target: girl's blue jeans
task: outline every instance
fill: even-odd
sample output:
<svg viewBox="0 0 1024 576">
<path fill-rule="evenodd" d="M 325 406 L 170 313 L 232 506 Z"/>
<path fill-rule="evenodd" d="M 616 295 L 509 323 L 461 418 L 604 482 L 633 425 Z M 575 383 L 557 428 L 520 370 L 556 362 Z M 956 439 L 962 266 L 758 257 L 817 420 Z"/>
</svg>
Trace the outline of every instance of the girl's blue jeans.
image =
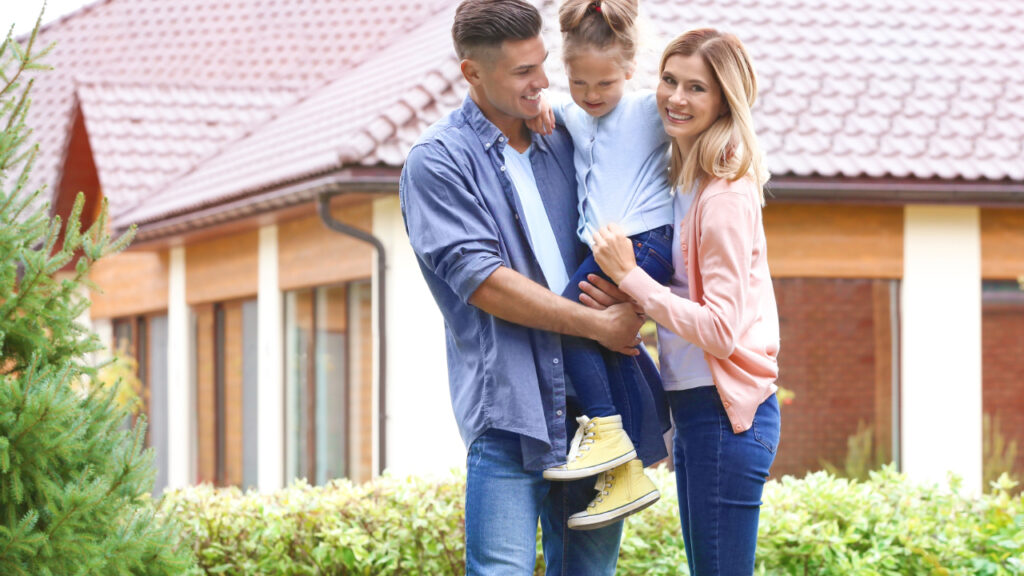
<svg viewBox="0 0 1024 576">
<path fill-rule="evenodd" d="M 610 381 L 600 345 L 593 340 L 563 335 L 562 342 L 565 371 L 572 383 L 583 409 L 583 413 L 590 417 L 610 416 L 617 413 L 613 400 Z M 630 237 L 638 266 L 645 270 L 653 279 L 661 284 L 667 284 L 673 273 L 671 250 L 673 231 L 669 224 Z M 608 279 L 597 264 L 592 253 L 583 262 L 569 282 L 562 296 L 578 302 L 581 291 L 577 285 L 591 274 L 597 274 Z"/>
<path fill-rule="evenodd" d="M 759 406 L 751 428 L 740 434 L 734 433 L 715 386 L 705 386 L 694 389 L 667 393 L 675 428 L 673 449 L 681 526 L 691 576 L 749 576 L 754 573 L 757 535 L 762 492 L 775 456 L 780 434 L 780 415 L 776 396 L 772 395 Z"/>
</svg>

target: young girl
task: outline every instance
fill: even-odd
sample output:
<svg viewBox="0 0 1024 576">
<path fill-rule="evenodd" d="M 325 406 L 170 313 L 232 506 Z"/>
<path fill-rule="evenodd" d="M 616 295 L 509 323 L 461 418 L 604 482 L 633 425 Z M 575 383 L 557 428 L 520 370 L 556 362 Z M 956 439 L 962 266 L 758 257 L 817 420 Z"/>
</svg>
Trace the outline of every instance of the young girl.
<svg viewBox="0 0 1024 576">
<path fill-rule="evenodd" d="M 778 374 L 779 326 L 762 222 L 763 186 L 768 178 L 749 112 L 756 98 L 756 77 L 746 50 L 735 36 L 708 29 L 690 31 L 669 44 L 661 60 L 657 102 L 665 132 L 673 138 L 669 177 L 682 193 L 677 195 L 677 220 L 686 213 L 673 248 L 676 266 L 671 287 L 666 289 L 637 266 L 630 241 L 619 227 L 610 224 L 594 235 L 593 253 L 604 272 L 661 327 L 662 343 L 682 339 L 702 347 L 706 361 L 661 350 L 662 370 L 695 371 L 710 369 L 714 385 L 669 388 L 668 396 L 675 424 L 674 451 L 681 523 L 691 575 L 753 574 L 761 494 L 778 445 L 780 425 L 775 382 Z M 615 290 L 596 279 L 595 284 L 606 292 Z"/>
<path fill-rule="evenodd" d="M 666 166 L 669 139 L 662 129 L 653 92 L 625 92 L 625 83 L 633 76 L 637 39 L 635 24 L 638 9 L 632 0 L 567 0 L 560 8 L 560 23 L 564 41 L 563 54 L 572 97 L 549 102 L 552 115 L 569 130 L 575 149 L 574 163 L 578 185 L 579 219 L 577 231 L 581 241 L 589 245 L 596 230 L 609 223 L 617 223 L 629 238 L 635 259 L 655 281 L 666 283 L 671 275 L 672 201 Z M 565 369 L 585 412 L 565 465 L 546 470 L 543 477 L 554 480 L 571 480 L 599 474 L 596 488 L 599 493 L 587 509 L 569 517 L 570 528 L 585 529 L 607 525 L 654 503 L 660 495 L 646 475 L 614 406 L 602 352 L 594 341 L 566 337 L 562 339 Z M 580 296 L 579 282 L 600 271 L 591 255 L 577 270 L 563 295 L 574 300 Z M 551 128 L 538 121 L 529 126 L 545 133 Z M 663 393 L 660 389 L 643 391 L 655 397 Z"/>
</svg>

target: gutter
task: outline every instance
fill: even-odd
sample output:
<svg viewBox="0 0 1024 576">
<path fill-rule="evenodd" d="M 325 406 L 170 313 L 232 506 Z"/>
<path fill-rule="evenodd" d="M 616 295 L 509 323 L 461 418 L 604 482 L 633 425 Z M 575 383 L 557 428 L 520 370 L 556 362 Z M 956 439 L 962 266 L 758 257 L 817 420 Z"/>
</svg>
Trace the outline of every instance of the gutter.
<svg viewBox="0 0 1024 576">
<path fill-rule="evenodd" d="M 1024 207 L 1024 182 L 1006 180 L 1004 181 L 878 178 L 853 178 L 841 177 L 833 178 L 780 176 L 771 178 L 766 188 L 769 201 L 786 202 L 801 202 L 904 205 L 911 204 L 952 204 L 988 207 Z"/>
<path fill-rule="evenodd" d="M 185 234 L 226 222 L 264 214 L 314 201 L 321 195 L 326 193 L 335 196 L 339 190 L 372 194 L 394 194 L 398 187 L 398 171 L 355 168 L 298 179 L 275 186 L 251 191 L 221 202 L 203 207 L 189 207 L 187 211 L 159 218 L 158 220 L 137 222 L 138 228 L 132 245 L 136 246 Z M 118 222 L 113 226 L 120 234 L 128 229 L 128 223 Z"/>
<path fill-rule="evenodd" d="M 332 198 L 359 191 L 348 187 L 334 187 L 336 188 L 319 192 L 317 198 L 317 208 L 320 218 L 327 227 L 335 231 L 372 245 L 377 253 L 376 271 L 378 280 L 377 284 L 378 360 L 378 412 L 377 416 L 378 428 L 378 475 L 383 473 L 386 461 L 386 381 L 387 352 L 386 341 L 386 271 L 387 267 L 386 252 L 383 244 L 376 236 L 337 220 L 330 212 L 330 202 Z"/>
</svg>

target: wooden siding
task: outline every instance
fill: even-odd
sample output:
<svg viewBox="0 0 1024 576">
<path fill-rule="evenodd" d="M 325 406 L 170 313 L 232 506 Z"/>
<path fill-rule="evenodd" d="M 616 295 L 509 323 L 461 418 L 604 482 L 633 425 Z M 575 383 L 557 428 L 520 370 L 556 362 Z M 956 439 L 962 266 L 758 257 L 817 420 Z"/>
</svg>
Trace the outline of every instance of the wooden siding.
<svg viewBox="0 0 1024 576">
<path fill-rule="evenodd" d="M 255 296 L 258 288 L 258 230 L 244 232 L 208 240 L 186 246 L 186 301 L 191 305 Z"/>
<path fill-rule="evenodd" d="M 764 209 L 764 221 L 767 239 L 770 268 L 774 277 L 839 278 L 901 278 L 903 270 L 903 210 L 899 207 L 848 206 L 838 205 L 807 205 L 771 203 Z"/>
<path fill-rule="evenodd" d="M 352 280 L 367 278 L 371 275 L 375 252 L 369 244 L 330 229 L 316 216 L 279 223 L 279 280 L 281 290 L 292 290 L 308 287 L 335 284 Z M 370 232 L 372 226 L 372 205 L 368 201 L 361 204 L 332 209 L 332 214 L 342 222 Z"/>
<path fill-rule="evenodd" d="M 167 250 L 158 252 L 142 251 L 123 252 L 99 260 L 91 270 L 90 278 L 102 290 L 91 292 L 92 307 L 90 313 L 93 318 L 110 318 L 131 316 L 167 310 L 168 291 L 169 259 Z"/>
<path fill-rule="evenodd" d="M 982 276 L 986 279 L 997 280 L 1016 279 L 1024 274 L 1024 209 L 981 209 Z"/>
</svg>

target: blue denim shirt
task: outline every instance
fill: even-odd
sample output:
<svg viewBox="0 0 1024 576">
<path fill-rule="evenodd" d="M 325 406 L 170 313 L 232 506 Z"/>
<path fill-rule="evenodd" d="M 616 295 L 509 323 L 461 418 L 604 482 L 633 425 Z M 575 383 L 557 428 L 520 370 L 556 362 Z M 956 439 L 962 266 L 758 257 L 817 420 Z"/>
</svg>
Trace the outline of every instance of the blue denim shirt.
<svg viewBox="0 0 1024 576">
<path fill-rule="evenodd" d="M 487 429 L 494 428 L 521 434 L 525 469 L 538 470 L 564 462 L 571 426 L 567 426 L 566 379 L 563 369 L 560 335 L 506 322 L 467 303 L 474 292 L 500 265 L 508 267 L 545 286 L 545 279 L 531 247 L 522 206 L 503 165 L 503 150 L 508 140 L 483 114 L 469 96 L 460 107 L 427 129 L 410 151 L 400 179 L 399 194 L 407 232 L 427 284 L 444 316 L 451 399 L 460 433 L 467 447 Z M 575 238 L 576 192 L 571 140 L 563 130 L 548 136 L 532 135 L 531 166 L 567 270 L 575 270 L 583 256 L 583 246 Z M 658 444 L 646 452 L 665 450 L 659 434 Z"/>
</svg>

